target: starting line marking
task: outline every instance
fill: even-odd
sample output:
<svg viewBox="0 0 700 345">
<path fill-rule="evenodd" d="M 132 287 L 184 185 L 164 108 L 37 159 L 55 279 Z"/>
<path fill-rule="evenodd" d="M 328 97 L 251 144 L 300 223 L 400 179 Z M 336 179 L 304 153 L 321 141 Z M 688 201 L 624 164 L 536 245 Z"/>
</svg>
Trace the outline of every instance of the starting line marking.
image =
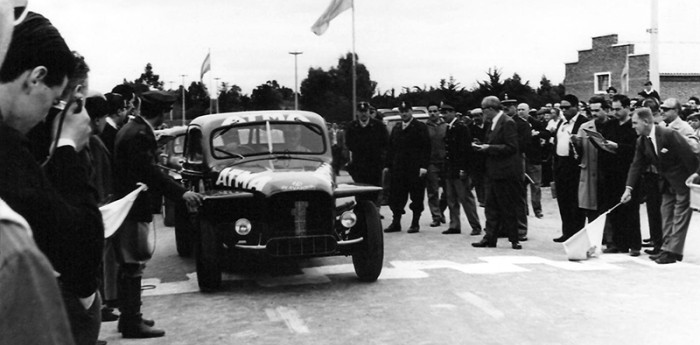
<svg viewBox="0 0 700 345">
<path fill-rule="evenodd" d="M 591 271 L 622 270 L 621 263 L 632 263 L 662 269 L 676 269 L 698 267 L 694 265 L 680 262 L 672 265 L 659 265 L 649 260 L 645 257 L 632 257 L 624 255 L 604 255 L 598 258 L 577 262 L 551 260 L 535 256 L 501 256 L 479 257 L 480 263 L 459 263 L 447 260 L 395 261 L 389 262 L 390 267 L 384 267 L 380 276 L 379 280 L 404 279 L 421 279 L 430 277 L 426 270 L 439 269 L 449 269 L 468 274 L 498 274 L 528 272 L 533 270 L 521 265 L 545 265 L 568 271 Z M 354 274 L 353 264 L 341 264 L 306 268 L 302 268 L 302 274 L 283 276 L 273 276 L 267 275 L 249 276 L 226 273 L 221 278 L 225 281 L 233 281 L 252 280 L 262 287 L 271 287 L 331 283 L 330 275 L 337 275 Z M 188 279 L 183 281 L 161 283 L 159 278 L 144 279 L 142 284 L 156 286 L 152 289 L 147 289 L 142 292 L 143 296 L 155 296 L 199 292 L 196 272 L 187 274 Z M 474 296 L 461 297 L 474 305 Z"/>
</svg>

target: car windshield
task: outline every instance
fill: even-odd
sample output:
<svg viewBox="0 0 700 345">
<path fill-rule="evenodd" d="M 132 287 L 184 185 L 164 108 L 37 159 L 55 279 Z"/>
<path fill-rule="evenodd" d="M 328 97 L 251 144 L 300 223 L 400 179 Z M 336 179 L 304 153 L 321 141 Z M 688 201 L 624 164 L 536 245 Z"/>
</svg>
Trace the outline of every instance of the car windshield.
<svg viewBox="0 0 700 345">
<path fill-rule="evenodd" d="M 219 159 L 234 158 L 242 158 L 250 156 L 265 154 L 323 154 L 326 149 L 322 129 L 317 125 L 306 122 L 284 122 L 266 121 L 260 122 L 238 124 L 222 127 L 212 131 L 211 140 L 212 156 Z"/>
</svg>

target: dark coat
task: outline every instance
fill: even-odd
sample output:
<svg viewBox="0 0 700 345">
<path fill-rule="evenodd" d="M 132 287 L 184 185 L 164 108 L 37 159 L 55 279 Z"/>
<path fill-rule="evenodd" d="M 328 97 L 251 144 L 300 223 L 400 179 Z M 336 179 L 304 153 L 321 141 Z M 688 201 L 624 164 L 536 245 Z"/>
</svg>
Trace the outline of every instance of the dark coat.
<svg viewBox="0 0 700 345">
<path fill-rule="evenodd" d="M 137 188 L 137 183 L 142 182 L 148 186 L 148 190 L 139 194 L 127 217 L 130 220 L 140 222 L 152 222 L 152 214 L 159 211 L 162 194 L 170 200 L 177 200 L 181 199 L 186 190 L 167 175 L 157 166 L 157 142 L 153 131 L 142 117 L 136 117 L 121 128 L 116 136 L 114 161 L 115 193 L 116 198 L 120 198 Z"/>
<path fill-rule="evenodd" d="M 349 171 L 372 170 L 376 170 L 381 171 L 384 165 L 384 160 L 388 143 L 388 132 L 385 125 L 381 121 L 370 118 L 366 127 L 362 127 L 357 120 L 350 123 L 346 129 L 345 140 L 347 148 L 352 154 L 352 162 L 348 169 Z"/>
<path fill-rule="evenodd" d="M 498 120 L 493 131 L 488 128 L 486 142 L 484 142 L 490 146 L 485 150 L 487 154 L 486 165 L 486 178 L 491 180 L 510 179 L 523 179 L 523 166 L 521 158 L 518 151 L 518 135 L 515 121 L 504 113 Z"/>
<path fill-rule="evenodd" d="M 386 166 L 391 168 L 392 178 L 402 175 L 411 176 L 418 176 L 420 168 L 427 169 L 428 168 L 431 149 L 429 136 L 427 126 L 414 118 L 406 129 L 402 129 L 402 124 L 400 123 L 394 126 L 390 136 L 389 145 L 387 153 Z"/>
<path fill-rule="evenodd" d="M 657 169 L 659 174 L 664 178 L 677 193 L 687 193 L 688 188 L 685 184 L 685 180 L 698 169 L 698 158 L 696 154 L 692 152 L 690 145 L 682 135 L 676 131 L 655 125 L 655 132 L 657 148 L 657 152 L 653 153 L 653 147 L 650 141 L 644 136 L 639 136 L 636 143 L 635 155 L 627 176 L 626 186 L 634 187 L 639 180 L 640 176 L 650 165 L 654 165 Z"/>
<path fill-rule="evenodd" d="M 468 127 L 459 121 L 455 121 L 451 128 L 448 124 L 444 139 L 446 155 L 445 156 L 445 165 L 446 177 L 453 179 L 458 178 L 460 170 L 467 172 L 469 172 L 470 168 L 471 149 L 472 137 Z"/>
<path fill-rule="evenodd" d="M 528 122 L 530 125 L 532 130 L 539 132 L 538 134 L 532 135 L 529 143 L 526 147 L 524 152 L 525 152 L 527 160 L 532 164 L 541 164 L 543 160 L 544 156 L 543 151 L 544 150 L 543 143 L 547 141 L 552 135 L 551 131 L 546 130 L 546 124 L 542 122 L 531 116 L 528 118 Z"/>
<path fill-rule="evenodd" d="M 99 136 L 111 155 L 114 156 L 114 146 L 118 130 L 113 127 L 109 124 L 106 124 L 102 132 Z"/>
<path fill-rule="evenodd" d="M 31 155 L 28 142 L 25 136 L 10 127 L 0 126 L 0 196 L 12 209 L 25 218 L 31 227 L 37 246 L 47 257 L 56 271 L 61 274 L 59 280 L 64 288 L 80 297 L 88 297 L 97 290 L 104 239 L 104 232 L 101 214 L 97 207 L 96 192 L 88 182 L 87 168 L 73 148 L 65 146 L 57 148 L 43 171 Z"/>
<path fill-rule="evenodd" d="M 524 120 L 519 115 L 515 115 L 511 118 L 515 121 L 518 137 L 518 153 L 526 153 L 529 147 L 531 139 L 531 126 L 528 121 Z"/>
</svg>

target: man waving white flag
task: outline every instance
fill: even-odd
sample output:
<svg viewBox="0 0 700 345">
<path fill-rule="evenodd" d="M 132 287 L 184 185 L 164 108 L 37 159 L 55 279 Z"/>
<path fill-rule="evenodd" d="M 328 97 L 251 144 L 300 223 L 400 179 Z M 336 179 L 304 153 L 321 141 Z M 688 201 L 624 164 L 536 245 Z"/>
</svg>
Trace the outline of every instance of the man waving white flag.
<svg viewBox="0 0 700 345">
<path fill-rule="evenodd" d="M 330 21 L 344 11 L 351 8 L 353 5 L 353 0 L 331 0 L 330 4 L 326 11 L 321 15 L 311 28 L 314 34 L 321 36 L 328 28 Z"/>
</svg>

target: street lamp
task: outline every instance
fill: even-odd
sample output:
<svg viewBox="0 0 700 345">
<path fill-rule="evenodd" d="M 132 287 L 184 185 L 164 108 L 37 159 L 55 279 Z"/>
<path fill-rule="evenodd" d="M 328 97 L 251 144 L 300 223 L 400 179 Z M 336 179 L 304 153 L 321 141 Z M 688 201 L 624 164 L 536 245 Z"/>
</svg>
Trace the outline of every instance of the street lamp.
<svg viewBox="0 0 700 345">
<path fill-rule="evenodd" d="M 301 54 L 303 54 L 303 52 L 299 51 L 293 51 L 288 53 L 294 55 L 295 67 L 295 91 L 294 95 L 295 105 L 295 110 L 298 110 L 298 84 L 297 63 L 297 56 Z"/>
<path fill-rule="evenodd" d="M 185 98 L 185 80 L 184 78 L 188 75 L 183 75 L 185 74 L 181 75 L 182 79 L 182 124 L 183 126 L 186 125 L 186 117 Z"/>
</svg>

